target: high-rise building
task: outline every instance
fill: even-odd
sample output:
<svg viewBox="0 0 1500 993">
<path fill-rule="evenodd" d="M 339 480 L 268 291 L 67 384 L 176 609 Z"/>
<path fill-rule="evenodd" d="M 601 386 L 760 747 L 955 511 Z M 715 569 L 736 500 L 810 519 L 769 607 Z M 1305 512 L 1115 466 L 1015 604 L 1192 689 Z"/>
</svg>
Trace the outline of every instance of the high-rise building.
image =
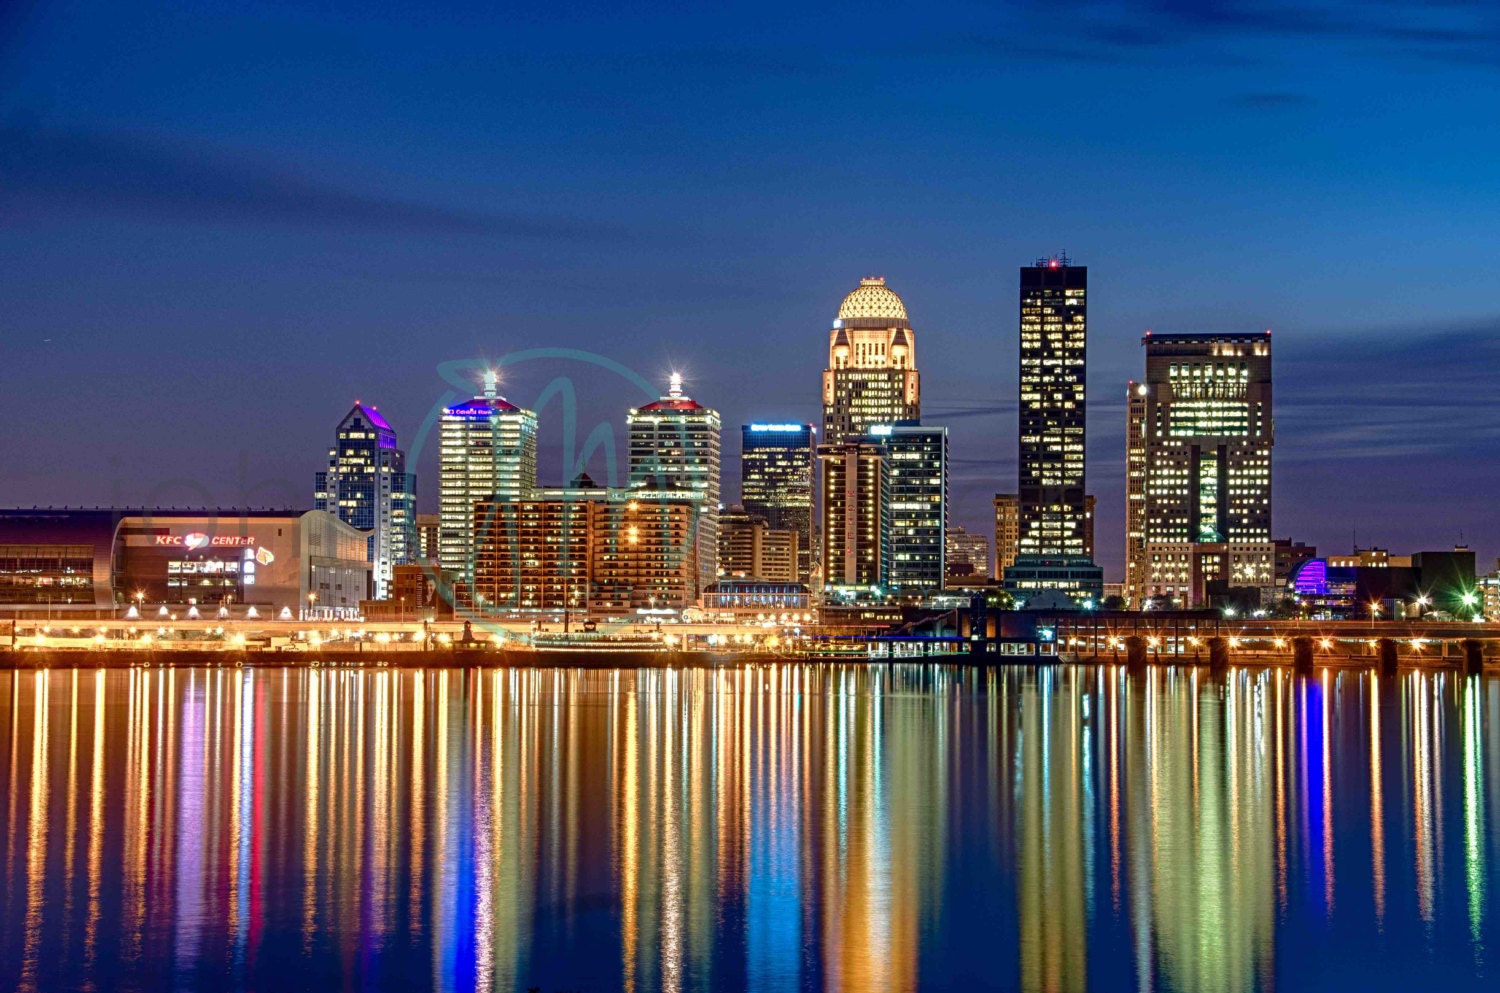
<svg viewBox="0 0 1500 993">
<path fill-rule="evenodd" d="M 741 502 L 746 512 L 763 517 L 771 529 L 796 531 L 798 543 L 797 582 L 809 583 L 813 569 L 813 517 L 816 488 L 815 430 L 812 424 L 772 424 L 742 425 L 741 482 Z"/>
<path fill-rule="evenodd" d="M 721 514 L 719 522 L 719 578 L 759 580 L 765 582 L 798 583 L 799 544 L 797 531 L 772 529 L 764 518 L 737 505 Z"/>
<path fill-rule="evenodd" d="M 598 487 L 584 474 L 569 487 L 537 489 L 521 500 L 482 502 L 475 509 L 476 559 L 473 601 L 475 609 L 492 614 L 548 614 L 622 619 L 652 613 L 678 613 L 696 601 L 696 546 L 700 498 L 684 490 L 664 491 Z"/>
<path fill-rule="evenodd" d="M 1073 265 L 1065 255 L 1042 259 L 1020 270 L 1019 554 L 1023 556 L 1086 557 L 1084 529 L 1085 507 L 1085 426 L 1087 267 Z"/>
<path fill-rule="evenodd" d="M 1097 503 L 1095 495 L 1086 495 L 1083 526 L 1084 546 L 1084 554 L 1091 562 L 1094 558 L 1095 542 L 1095 514 Z"/>
<path fill-rule="evenodd" d="M 611 492 L 609 499 L 596 505 L 591 561 L 592 573 L 591 612 L 599 616 L 622 617 L 649 611 L 678 611 L 694 606 L 708 586 L 700 582 L 701 550 L 703 540 L 701 503 L 695 499 L 656 495 L 642 499 L 640 490 Z"/>
<path fill-rule="evenodd" d="M 830 329 L 828 366 L 823 375 L 823 443 L 836 444 L 864 441 L 872 426 L 920 419 L 920 382 L 915 360 L 914 337 L 903 301 L 878 277 L 863 279 L 858 287 L 846 296 Z"/>
<path fill-rule="evenodd" d="M 1132 381 L 1128 384 L 1127 397 L 1126 509 L 1126 572 L 1122 595 L 1128 607 L 1137 609 L 1144 601 L 1146 576 L 1144 548 L 1146 512 L 1146 398 L 1150 390 L 1146 384 Z"/>
<path fill-rule="evenodd" d="M 1150 599 L 1196 605 L 1206 601 L 1214 584 L 1229 588 L 1260 588 L 1263 598 L 1275 595 L 1276 547 L 1272 538 L 1272 454 L 1274 436 L 1270 334 L 1152 334 L 1142 338 L 1146 351 L 1145 381 L 1130 385 L 1127 467 L 1135 474 L 1127 477 L 1127 573 L 1134 602 Z"/>
<path fill-rule="evenodd" d="M 420 513 L 416 515 L 417 555 L 415 561 L 434 565 L 438 564 L 439 535 L 441 518 L 439 514 Z"/>
<path fill-rule="evenodd" d="M 948 497 L 948 436 L 946 427 L 925 427 L 915 423 L 876 425 L 871 428 L 871 440 L 883 446 L 890 491 L 887 529 L 890 563 L 886 584 L 902 596 L 921 596 L 942 591 L 946 574 L 946 541 Z"/>
<path fill-rule="evenodd" d="M 493 372 L 485 373 L 483 395 L 445 408 L 440 419 L 440 516 L 438 557 L 441 568 L 468 582 L 473 579 L 474 509 L 482 501 L 515 501 L 529 495 L 537 483 L 537 415 L 513 404 L 498 395 L 498 376 Z"/>
<path fill-rule="evenodd" d="M 995 570 L 992 578 L 998 581 L 1003 580 L 1005 569 L 1014 564 L 1018 552 L 1020 529 L 1019 504 L 1019 495 L 1014 493 L 996 494 L 993 500 L 995 511 Z"/>
<path fill-rule="evenodd" d="M 824 588 L 842 595 L 881 594 L 890 572 L 890 481 L 886 463 L 886 449 L 881 445 L 866 441 L 819 445 L 818 456 L 822 465 L 822 538 Z"/>
<path fill-rule="evenodd" d="M 947 531 L 946 540 L 947 571 L 950 576 L 989 577 L 991 573 L 990 556 L 990 539 L 986 535 L 969 533 L 963 525 L 951 525 Z"/>
<path fill-rule="evenodd" d="M 721 478 L 721 418 L 717 411 L 703 406 L 683 392 L 681 374 L 671 374 L 668 393 L 660 399 L 629 411 L 627 418 L 630 487 L 645 493 L 690 493 L 698 508 L 695 551 L 697 564 L 695 596 L 699 596 L 715 579 Z"/>
<path fill-rule="evenodd" d="M 376 408 L 357 402 L 337 426 L 334 446 L 328 450 L 327 469 L 316 473 L 314 508 L 336 515 L 340 520 L 367 533 L 368 552 L 373 574 L 374 599 L 385 599 L 391 592 L 394 567 L 413 561 L 416 551 L 415 518 L 415 476 L 406 471 L 406 453 L 397 447 L 396 432 Z"/>
<path fill-rule="evenodd" d="M 608 499 L 610 491 L 597 485 L 584 473 L 572 486 L 560 488 L 538 488 L 519 500 L 483 501 L 475 509 L 476 546 L 473 597 L 476 607 L 486 612 L 577 612 L 582 615 L 589 609 L 595 532 L 595 505 Z"/>
</svg>

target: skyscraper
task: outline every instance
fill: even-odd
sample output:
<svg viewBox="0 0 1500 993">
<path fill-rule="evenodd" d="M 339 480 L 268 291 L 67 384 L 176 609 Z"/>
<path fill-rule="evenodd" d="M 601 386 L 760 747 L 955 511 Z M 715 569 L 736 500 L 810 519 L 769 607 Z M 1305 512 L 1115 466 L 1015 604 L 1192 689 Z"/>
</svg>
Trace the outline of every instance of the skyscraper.
<svg viewBox="0 0 1500 993">
<path fill-rule="evenodd" d="M 627 419 L 630 487 L 641 491 L 644 499 L 648 493 L 687 492 L 697 501 L 698 515 L 695 551 L 697 559 L 698 596 L 716 579 L 721 465 L 721 418 L 717 411 L 707 408 L 683 393 L 681 374 L 671 374 L 668 393 L 656 401 L 630 410 Z"/>
<path fill-rule="evenodd" d="M 998 581 L 1003 579 L 1005 570 L 1014 564 L 1018 551 L 1020 529 L 1019 516 L 1019 495 L 1014 493 L 996 494 L 993 500 L 995 511 L 995 548 L 996 552 L 994 578 Z"/>
<path fill-rule="evenodd" d="M 1127 607 L 1139 608 L 1145 596 L 1146 569 L 1145 562 L 1146 478 L 1146 398 L 1150 391 L 1147 384 L 1133 381 L 1128 384 L 1127 396 L 1126 527 L 1126 569 L 1123 594 Z"/>
<path fill-rule="evenodd" d="M 396 432 L 375 407 L 357 403 L 337 426 L 334 446 L 328 450 L 327 469 L 316 473 L 314 508 L 336 515 L 340 520 L 366 532 L 375 599 L 384 599 L 390 595 L 394 566 L 414 561 L 416 553 L 415 516 L 415 475 L 407 473 L 405 452 L 397 448 Z"/>
<path fill-rule="evenodd" d="M 1019 470 L 1016 516 L 1016 557 L 1004 570 L 1005 589 L 1022 602 L 1048 602 L 1055 593 L 1081 603 L 1097 603 L 1103 592 L 1103 573 L 1090 559 L 1089 516 L 1085 492 L 1087 267 L 1074 266 L 1065 255 L 1039 259 L 1035 265 L 1021 268 L 1019 308 L 1020 354 Z"/>
<path fill-rule="evenodd" d="M 815 487 L 814 427 L 810 424 L 750 424 L 742 426 L 741 478 L 741 502 L 746 512 L 764 517 L 771 529 L 796 531 L 798 537 L 797 581 L 810 584 L 813 562 L 813 514 Z"/>
<path fill-rule="evenodd" d="M 1274 433 L 1270 334 L 1148 334 L 1142 339 L 1147 352 L 1145 381 L 1132 384 L 1128 408 L 1127 547 L 1127 594 L 1137 604 L 1144 598 L 1170 599 L 1189 606 L 1207 601 L 1212 585 L 1274 591 L 1275 547 L 1272 537 L 1272 453 Z"/>
<path fill-rule="evenodd" d="M 946 572 L 946 534 L 948 501 L 948 436 L 946 427 L 926 427 L 911 423 L 872 426 L 871 439 L 884 447 L 889 486 L 888 540 L 890 563 L 886 584 L 903 596 L 921 596 L 942 591 Z"/>
<path fill-rule="evenodd" d="M 818 456 L 822 465 L 822 536 L 823 580 L 825 589 L 848 595 L 878 592 L 889 576 L 890 552 L 890 482 L 886 464 L 886 448 L 868 441 L 818 446 Z"/>
<path fill-rule="evenodd" d="M 483 395 L 445 408 L 440 419 L 440 493 L 439 566 L 467 582 L 473 580 L 474 509 L 481 501 L 515 501 L 529 495 L 537 483 L 537 414 L 518 407 L 498 395 L 498 374 L 486 372 Z"/>
<path fill-rule="evenodd" d="M 862 441 L 875 425 L 920 419 L 920 382 L 915 360 L 914 337 L 902 299 L 885 285 L 884 277 L 865 278 L 843 301 L 829 334 L 829 364 L 823 375 L 823 442 L 832 445 Z"/>
<path fill-rule="evenodd" d="M 1085 425 L 1087 267 L 1072 265 L 1066 254 L 1044 259 L 1020 270 L 1020 310 L 1019 527 L 1018 550 L 1021 556 L 1085 556 Z"/>
</svg>

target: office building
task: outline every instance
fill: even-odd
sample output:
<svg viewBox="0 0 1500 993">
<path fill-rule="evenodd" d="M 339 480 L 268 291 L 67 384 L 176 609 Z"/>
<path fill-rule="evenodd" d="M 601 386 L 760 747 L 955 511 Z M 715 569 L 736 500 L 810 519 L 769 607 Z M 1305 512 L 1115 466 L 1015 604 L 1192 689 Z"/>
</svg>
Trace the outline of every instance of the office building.
<svg viewBox="0 0 1500 993">
<path fill-rule="evenodd" d="M 482 501 L 517 501 L 530 494 L 537 484 L 537 418 L 534 412 L 520 408 L 499 396 L 497 374 L 485 373 L 483 395 L 445 408 L 440 419 L 440 515 L 437 558 L 442 569 L 466 582 L 473 579 L 474 509 Z"/>
<path fill-rule="evenodd" d="M 1138 609 L 1145 603 L 1147 574 L 1145 552 L 1146 530 L 1146 399 L 1150 390 L 1146 384 L 1132 381 L 1127 386 L 1126 472 L 1125 543 L 1126 571 L 1122 595 L 1129 609 Z"/>
<path fill-rule="evenodd" d="M 814 511 L 816 487 L 815 428 L 810 424 L 757 423 L 742 426 L 741 475 L 741 502 L 746 512 L 763 518 L 772 530 L 796 532 L 798 544 L 797 582 L 810 583 L 813 570 Z"/>
<path fill-rule="evenodd" d="M 990 540 L 986 535 L 968 533 L 963 525 L 952 525 L 948 528 L 945 540 L 946 548 L 946 574 L 950 577 L 991 577 L 990 550 Z"/>
<path fill-rule="evenodd" d="M 703 406 L 684 393 L 681 374 L 671 374 L 668 393 L 660 399 L 629 411 L 627 422 L 630 487 L 639 491 L 641 500 L 687 496 L 697 507 L 694 547 L 696 561 L 695 598 L 715 580 L 721 476 L 721 420 L 718 412 Z"/>
<path fill-rule="evenodd" d="M 887 531 L 889 570 L 885 584 L 902 597 L 923 596 L 942 591 L 946 576 L 946 542 L 948 498 L 948 436 L 946 427 L 925 427 L 911 422 L 891 425 L 876 425 L 871 428 L 871 441 L 884 446 L 889 495 Z"/>
<path fill-rule="evenodd" d="M 1219 590 L 1256 590 L 1268 601 L 1276 596 L 1277 547 L 1272 538 L 1272 454 L 1274 439 L 1270 334 L 1153 334 L 1145 335 L 1146 369 L 1144 380 L 1130 385 L 1127 432 L 1127 590 L 1132 606 L 1154 603 L 1193 606 L 1205 603 Z"/>
<path fill-rule="evenodd" d="M 327 468 L 315 475 L 314 508 L 336 515 L 341 520 L 366 533 L 374 579 L 374 600 L 390 596 L 394 567 L 413 561 L 416 553 L 415 512 L 415 475 L 406 471 L 406 453 L 397 447 L 396 432 L 376 408 L 357 402 L 337 426 L 334 446 L 328 450 Z"/>
<path fill-rule="evenodd" d="M 433 565 L 438 564 L 439 535 L 441 518 L 439 514 L 430 514 L 418 513 L 416 517 L 417 556 L 415 561 Z"/>
<path fill-rule="evenodd" d="M 1085 425 L 1087 267 L 1073 265 L 1065 255 L 1043 259 L 1020 270 L 1020 310 L 1019 521 L 1018 555 L 1087 558 L 1085 535 Z"/>
<path fill-rule="evenodd" d="M 738 505 L 721 513 L 719 521 L 719 579 L 748 579 L 780 583 L 797 583 L 800 558 L 797 531 L 772 529 L 763 517 L 750 513 Z"/>
<path fill-rule="evenodd" d="M 1013 564 L 1018 554 L 1020 530 L 1019 495 L 1014 493 L 995 494 L 993 501 L 995 512 L 995 565 L 993 577 L 998 581 L 1003 579 L 1005 569 Z"/>
<path fill-rule="evenodd" d="M 865 278 L 843 301 L 829 333 L 828 367 L 823 374 L 823 443 L 835 445 L 863 441 L 873 426 L 920 419 L 920 381 L 916 366 L 914 337 L 903 301 L 879 277 Z"/>
<path fill-rule="evenodd" d="M 890 572 L 890 483 L 884 446 L 868 441 L 820 445 L 818 449 L 822 481 L 822 540 L 823 580 L 825 589 L 841 596 L 882 595 Z"/>
</svg>

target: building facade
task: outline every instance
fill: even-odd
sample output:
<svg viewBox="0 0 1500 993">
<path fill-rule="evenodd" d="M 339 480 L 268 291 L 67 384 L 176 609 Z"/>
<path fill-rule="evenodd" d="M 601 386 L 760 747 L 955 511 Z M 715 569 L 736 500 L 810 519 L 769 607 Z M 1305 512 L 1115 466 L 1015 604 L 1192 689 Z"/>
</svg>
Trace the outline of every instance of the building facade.
<svg viewBox="0 0 1500 993">
<path fill-rule="evenodd" d="M 868 441 L 819 446 L 818 453 L 822 469 L 822 547 L 824 588 L 838 595 L 882 594 L 890 572 L 890 484 L 885 447 Z"/>
<path fill-rule="evenodd" d="M 1146 401 L 1150 389 L 1146 384 L 1131 381 L 1127 389 L 1125 551 L 1126 561 L 1122 596 L 1128 608 L 1137 609 L 1145 602 L 1147 574 L 1145 553 L 1146 527 Z"/>
<path fill-rule="evenodd" d="M 986 535 L 969 533 L 963 525 L 952 525 L 947 529 L 946 542 L 947 574 L 987 577 L 992 576 L 991 559 L 991 539 Z"/>
<path fill-rule="evenodd" d="M 1276 597 L 1276 549 L 1272 537 L 1272 456 L 1274 437 L 1270 332 L 1259 334 L 1148 334 L 1142 339 L 1146 350 L 1145 380 L 1131 384 L 1127 431 L 1127 595 L 1134 607 L 1149 601 L 1195 607 L 1204 600 L 1209 579 L 1237 588 L 1257 588 L 1267 600 Z"/>
<path fill-rule="evenodd" d="M 746 512 L 764 518 L 771 530 L 796 532 L 798 545 L 797 582 L 810 583 L 814 564 L 814 512 L 816 488 L 815 429 L 811 424 L 759 423 L 742 426 L 741 471 L 741 502 Z"/>
<path fill-rule="evenodd" d="M 1005 569 L 1014 564 L 1019 551 L 1020 524 L 1019 507 L 1019 495 L 1014 493 L 995 494 L 993 501 L 995 513 L 995 527 L 994 531 L 995 553 L 993 578 L 998 581 L 1003 580 Z"/>
<path fill-rule="evenodd" d="M 719 579 L 747 579 L 781 583 L 797 583 L 800 557 L 799 536 L 796 531 L 773 529 L 763 517 L 751 513 L 736 505 L 719 516 Z"/>
<path fill-rule="evenodd" d="M 902 299 L 885 285 L 883 277 L 865 278 L 843 301 L 829 333 L 828 365 L 823 374 L 823 443 L 836 445 L 864 440 L 873 426 L 920 419 L 920 381 L 915 358 L 914 337 Z"/>
<path fill-rule="evenodd" d="M 640 499 L 673 499 L 678 492 L 689 496 L 698 509 L 693 546 L 697 557 L 694 596 L 700 596 L 717 575 L 718 523 L 720 502 L 722 425 L 719 413 L 685 395 L 680 374 L 672 373 L 667 394 L 656 401 L 630 410 L 627 419 L 630 488 L 641 491 Z"/>
<path fill-rule="evenodd" d="M 884 447 L 889 490 L 888 539 L 890 564 L 886 584 L 901 596 L 923 596 L 942 591 L 946 576 L 946 542 L 948 499 L 948 435 L 946 427 L 927 427 L 911 423 L 872 426 L 870 439 Z"/>
<path fill-rule="evenodd" d="M 328 450 L 327 468 L 315 474 L 314 508 L 328 512 L 367 534 L 370 561 L 374 577 L 374 599 L 384 599 L 391 594 L 394 567 L 416 561 L 417 549 L 415 502 L 416 498 L 416 476 L 406 471 L 406 453 L 397 447 L 397 434 L 376 408 L 357 402 L 337 426 L 334 446 Z"/>
<path fill-rule="evenodd" d="M 440 506 L 438 538 L 438 562 L 443 570 L 466 582 L 473 579 L 473 566 L 475 506 L 482 501 L 517 501 L 530 494 L 537 484 L 537 415 L 516 406 L 498 395 L 498 377 L 491 371 L 485 374 L 483 395 L 445 408 L 440 419 Z"/>
<path fill-rule="evenodd" d="M 1085 534 L 1085 439 L 1086 419 L 1087 267 L 1073 265 L 1065 255 L 1044 259 L 1020 270 L 1020 307 L 1019 523 L 1018 554 L 1022 556 L 1087 557 Z"/>
<path fill-rule="evenodd" d="M 482 502 L 475 508 L 475 575 L 471 598 L 475 613 L 493 615 L 571 615 L 621 619 L 641 615 L 678 613 L 694 605 L 700 593 L 697 583 L 699 500 L 680 492 L 645 496 L 639 489 L 597 487 L 585 476 L 569 487 L 539 489 L 523 500 Z"/>
<path fill-rule="evenodd" d="M 133 609 L 141 616 L 213 607 L 266 617 L 354 618 L 373 587 L 365 534 L 326 511 L 158 510 L 74 510 L 0 511 L 0 606 L 15 611 L 94 615 Z"/>
<path fill-rule="evenodd" d="M 415 561 L 435 565 L 439 562 L 438 556 L 441 514 L 418 513 L 416 519 L 417 555 Z"/>
</svg>

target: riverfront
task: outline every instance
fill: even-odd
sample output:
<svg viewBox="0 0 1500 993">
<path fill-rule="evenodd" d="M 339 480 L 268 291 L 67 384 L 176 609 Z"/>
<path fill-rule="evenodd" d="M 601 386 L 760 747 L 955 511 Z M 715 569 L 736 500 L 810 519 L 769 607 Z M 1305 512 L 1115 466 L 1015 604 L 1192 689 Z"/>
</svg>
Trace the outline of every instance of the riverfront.
<svg viewBox="0 0 1500 993">
<path fill-rule="evenodd" d="M 596 671 L 552 669 L 71 669 L 0 674 L 0 821 L 9 825 L 0 902 L 0 955 L 18 988 L 330 988 L 614 990 L 739 988 L 1164 990 L 1493 989 L 1500 798 L 1500 679 L 1444 671 L 1296 673 L 1287 668 L 972 667 L 899 663 Z"/>
</svg>

